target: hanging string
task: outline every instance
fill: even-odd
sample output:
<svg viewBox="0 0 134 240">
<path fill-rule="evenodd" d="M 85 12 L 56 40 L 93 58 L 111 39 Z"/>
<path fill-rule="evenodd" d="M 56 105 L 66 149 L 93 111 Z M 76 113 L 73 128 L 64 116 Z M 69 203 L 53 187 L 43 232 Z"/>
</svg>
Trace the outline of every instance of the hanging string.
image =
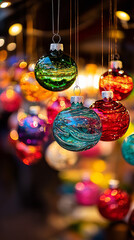
<svg viewBox="0 0 134 240">
<path fill-rule="evenodd" d="M 112 21 L 112 0 L 109 0 L 109 49 L 108 60 L 108 64 L 112 59 L 112 44 L 111 35 Z"/>
<path fill-rule="evenodd" d="M 59 25 L 60 11 L 60 0 L 58 0 L 58 4 L 57 19 L 57 32 L 55 32 L 55 28 L 54 17 L 54 0 L 52 0 L 52 31 L 53 37 L 52 35 L 52 40 L 55 44 L 55 37 L 58 37 L 58 44 L 61 40 L 61 36 L 59 34 Z"/>
<path fill-rule="evenodd" d="M 104 29 L 102 28 L 104 28 L 103 24 L 104 26 L 103 21 L 103 0 L 101 2 L 101 29 L 102 43 L 102 75 L 103 73 L 103 64 L 104 66 L 103 62 L 104 52 L 103 46 L 104 42 L 104 34 L 103 36 L 104 32 L 103 34 Z"/>
<path fill-rule="evenodd" d="M 116 14 L 117 10 L 117 0 L 115 0 L 114 3 L 114 22 L 115 32 L 115 36 L 114 49 L 114 53 L 116 58 L 118 58 L 117 47 L 117 18 Z"/>
<path fill-rule="evenodd" d="M 70 59 L 72 55 L 72 0 L 70 0 Z"/>
</svg>

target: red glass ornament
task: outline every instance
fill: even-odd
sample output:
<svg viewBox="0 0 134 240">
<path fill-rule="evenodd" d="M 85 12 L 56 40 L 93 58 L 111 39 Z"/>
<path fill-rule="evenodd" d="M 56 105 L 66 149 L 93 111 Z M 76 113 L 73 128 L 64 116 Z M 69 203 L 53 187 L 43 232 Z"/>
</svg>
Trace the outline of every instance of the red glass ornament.
<svg viewBox="0 0 134 240">
<path fill-rule="evenodd" d="M 8 112 L 13 112 L 18 110 L 21 104 L 22 100 L 21 96 L 11 88 L 10 87 L 6 89 L 0 96 L 0 101 L 3 109 Z"/>
<path fill-rule="evenodd" d="M 118 184 L 115 183 L 117 182 L 112 182 L 114 183 L 110 183 L 110 185 L 109 189 L 105 190 L 100 196 L 98 206 L 99 211 L 104 218 L 114 221 L 121 220 L 125 217 L 129 210 L 130 206 L 130 198 L 126 191 L 120 190 Z"/>
<path fill-rule="evenodd" d="M 58 113 L 64 109 L 70 107 L 71 105 L 70 100 L 65 97 L 61 96 L 60 96 L 56 98 L 55 97 L 53 98 L 52 99 L 48 104 L 47 110 L 48 122 L 49 124 L 53 124 L 53 122 Z"/>
<path fill-rule="evenodd" d="M 129 221 L 129 227 L 132 234 L 134 237 L 134 208 L 130 216 Z"/>
<path fill-rule="evenodd" d="M 109 70 L 102 75 L 101 75 L 99 83 L 100 92 L 105 91 L 113 91 L 113 100 L 121 100 L 126 98 L 131 92 L 133 88 L 133 79 L 123 70 L 122 69 L 122 62 L 117 60 L 116 61 L 112 61 L 110 62 L 110 66 Z"/>
<path fill-rule="evenodd" d="M 110 97 L 109 99 L 105 97 L 104 98 L 103 100 L 99 100 L 97 101 L 89 107 L 92 109 L 98 114 L 101 120 L 102 124 L 102 135 L 100 139 L 100 140 L 105 141 L 113 141 L 118 139 L 124 135 L 128 128 L 130 120 L 129 114 L 125 107 L 120 103 L 112 100 Z M 109 93 L 109 91 L 107 91 L 103 93 L 106 94 Z"/>
<path fill-rule="evenodd" d="M 42 150 L 41 146 L 32 146 L 28 145 L 30 146 L 25 145 L 23 142 L 19 142 L 19 140 L 16 145 L 16 153 L 18 157 L 20 160 L 21 161 L 26 165 L 31 165 L 36 163 L 39 162 L 40 158 L 41 160 L 42 154 Z"/>
</svg>

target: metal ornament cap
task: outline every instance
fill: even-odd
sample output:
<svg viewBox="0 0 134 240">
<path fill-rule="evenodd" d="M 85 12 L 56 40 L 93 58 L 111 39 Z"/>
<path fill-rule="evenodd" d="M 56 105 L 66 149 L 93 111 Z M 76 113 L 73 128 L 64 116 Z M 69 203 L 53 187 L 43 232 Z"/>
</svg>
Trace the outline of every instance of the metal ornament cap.
<svg viewBox="0 0 134 240">
<path fill-rule="evenodd" d="M 122 69 L 123 66 L 122 61 L 116 60 L 112 60 L 114 61 L 110 61 L 109 64 L 109 68 L 114 69 Z"/>
<path fill-rule="evenodd" d="M 113 179 L 112 178 L 109 182 L 109 187 L 110 189 L 114 189 L 119 187 L 119 180 Z"/>
<path fill-rule="evenodd" d="M 63 51 L 63 44 L 59 43 L 51 43 L 50 46 L 50 51 L 55 51 L 53 50 L 59 51 L 61 51 L 59 50 Z"/>
<path fill-rule="evenodd" d="M 102 98 L 104 99 L 108 99 L 106 100 L 111 99 L 113 98 L 113 92 L 111 91 L 102 91 Z"/>
<path fill-rule="evenodd" d="M 70 104 L 75 103 L 75 104 L 78 103 L 83 103 L 84 99 L 83 96 L 72 96 L 70 102 L 72 103 Z"/>
</svg>

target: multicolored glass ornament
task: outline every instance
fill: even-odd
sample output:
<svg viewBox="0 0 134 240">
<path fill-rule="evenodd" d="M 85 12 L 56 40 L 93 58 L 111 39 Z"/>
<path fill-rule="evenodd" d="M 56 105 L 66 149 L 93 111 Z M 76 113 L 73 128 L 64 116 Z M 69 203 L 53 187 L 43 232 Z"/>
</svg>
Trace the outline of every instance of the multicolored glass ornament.
<svg viewBox="0 0 134 240">
<path fill-rule="evenodd" d="M 98 203 L 100 192 L 100 188 L 94 183 L 86 176 L 85 178 L 84 176 L 82 181 L 77 183 L 75 186 L 75 195 L 77 203 L 81 204 L 82 205 L 88 205 L 86 206 L 96 205 Z"/>
<path fill-rule="evenodd" d="M 70 100 L 63 96 L 58 96 L 60 97 L 55 98 L 57 97 L 53 97 L 51 101 L 48 103 L 47 110 L 48 122 L 49 124 L 53 124 L 53 122 L 58 113 L 64 109 L 71 106 Z"/>
<path fill-rule="evenodd" d="M 134 165 L 134 133 L 130 135 L 131 136 L 126 137 L 124 141 L 123 140 L 122 149 L 122 154 L 124 158 L 129 164 Z"/>
<path fill-rule="evenodd" d="M 102 132 L 102 128 L 99 116 L 92 110 L 83 106 L 83 98 L 80 96 L 73 96 L 75 97 L 71 97 L 71 107 L 61 111 L 56 117 L 53 124 L 53 133 L 56 141 L 64 148 L 71 151 L 81 151 L 89 149 L 96 145 L 97 143 L 100 139 Z"/>
<path fill-rule="evenodd" d="M 57 43 L 52 43 L 50 46 L 50 51 L 49 55 L 44 56 L 40 58 L 36 64 L 35 69 L 35 76 L 40 85 L 46 89 L 52 91 L 61 91 L 69 88 L 74 82 L 76 78 L 77 74 L 77 66 L 75 62 L 71 57 L 64 54 L 63 51 L 63 44 Z"/>
<path fill-rule="evenodd" d="M 44 138 L 46 133 L 47 124 L 46 124 L 45 120 L 39 118 L 38 115 L 38 106 L 32 106 L 30 109 L 30 113 L 27 117 L 20 120 L 19 122 L 18 131 L 19 137 L 19 141 L 25 143 L 27 145 L 38 145 L 42 144 Z"/>
<path fill-rule="evenodd" d="M 99 100 L 90 106 L 90 109 L 94 110 L 99 116 L 101 120 L 102 124 L 102 135 L 100 140 L 105 141 L 113 141 L 118 139 L 124 135 L 128 128 L 130 120 L 129 114 L 125 107 L 120 103 L 112 100 L 113 95 L 111 91 L 103 91 L 102 94 L 103 100 Z"/>
<path fill-rule="evenodd" d="M 55 141 L 48 146 L 48 147 L 45 153 L 45 159 L 49 166 L 57 170 L 64 170 L 72 167 L 77 163 L 78 159 L 77 153 L 69 151 L 63 148 Z"/>
<path fill-rule="evenodd" d="M 111 61 L 110 64 L 109 70 L 102 75 L 101 75 L 99 84 L 100 90 L 100 92 L 105 91 L 113 91 L 113 100 L 121 100 L 126 98 L 130 94 L 133 89 L 133 80 L 122 68 L 122 62 L 118 60 L 113 60 L 115 61 Z"/>
<path fill-rule="evenodd" d="M 1 105 L 4 110 L 8 112 L 13 112 L 18 110 L 19 109 L 22 102 L 22 99 L 20 95 L 15 91 L 14 90 L 12 87 L 8 87 L 5 91 L 1 93 L 0 98 Z"/>
<path fill-rule="evenodd" d="M 31 72 L 23 74 L 22 78 L 20 80 L 20 86 L 23 94 L 26 99 L 31 102 L 36 102 L 43 101 L 51 97 L 52 96 L 52 92 L 45 90 L 42 86 L 41 88 L 40 84 L 36 81 L 34 72 Z"/>
<path fill-rule="evenodd" d="M 124 191 L 119 188 L 119 182 L 116 180 L 111 180 L 109 185 L 109 189 L 105 190 L 104 193 L 102 193 L 99 199 L 98 207 L 99 211 L 103 217 L 109 220 L 113 221 L 122 220 L 127 214 L 129 210 L 130 206 L 130 198 L 128 194 Z"/>
<path fill-rule="evenodd" d="M 20 160 L 21 161 L 26 165 L 31 165 L 36 163 L 39 162 L 42 157 L 42 150 L 41 146 L 30 146 L 30 145 L 28 146 L 22 142 L 17 142 L 16 147 L 16 154 Z"/>
<path fill-rule="evenodd" d="M 134 209 L 133 209 L 129 219 L 129 224 L 128 222 L 130 230 L 133 237 L 134 237 Z"/>
</svg>

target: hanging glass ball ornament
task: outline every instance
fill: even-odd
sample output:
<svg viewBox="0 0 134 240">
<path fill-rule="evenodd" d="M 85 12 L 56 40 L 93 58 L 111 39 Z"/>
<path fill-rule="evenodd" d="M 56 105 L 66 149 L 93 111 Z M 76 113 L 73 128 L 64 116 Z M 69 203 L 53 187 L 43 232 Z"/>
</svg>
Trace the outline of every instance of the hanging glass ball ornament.
<svg viewBox="0 0 134 240">
<path fill-rule="evenodd" d="M 109 70 L 102 75 L 101 75 L 99 84 L 100 90 L 100 92 L 105 91 L 113 91 L 113 100 L 121 100 L 126 98 L 130 94 L 133 89 L 133 80 L 122 68 L 122 62 L 118 60 L 115 60 L 110 62 Z"/>
<path fill-rule="evenodd" d="M 98 206 L 99 211 L 102 216 L 107 219 L 113 221 L 122 220 L 127 214 L 129 210 L 130 206 L 130 198 L 128 194 L 124 191 L 119 188 L 119 181 L 115 180 L 110 180 L 109 187 L 109 189 L 105 190 L 100 196 Z"/>
<path fill-rule="evenodd" d="M 56 117 L 53 124 L 53 133 L 56 141 L 64 148 L 71 151 L 81 151 L 89 149 L 96 145 L 97 143 L 100 139 L 102 132 L 102 128 L 99 116 L 92 110 L 83 106 L 83 97 L 79 96 L 73 96 L 75 97 L 71 97 L 71 107 L 67 108 L 66 109 L 61 111 Z"/>
<path fill-rule="evenodd" d="M 56 98 L 57 97 L 53 97 L 51 101 L 48 103 L 47 110 L 48 122 L 49 124 L 53 124 L 53 122 L 58 113 L 64 109 L 71 106 L 70 100 L 63 96 L 59 96 Z"/>
<path fill-rule="evenodd" d="M 41 88 L 40 84 L 36 81 L 34 72 L 31 72 L 23 74 L 21 79 L 20 80 L 20 86 L 23 94 L 26 99 L 27 100 L 31 102 L 36 102 L 43 101 L 51 97 L 52 96 L 52 92 L 48 91 L 42 87 Z"/>
<path fill-rule="evenodd" d="M 30 146 L 30 145 L 28 146 L 22 142 L 20 142 L 18 141 L 16 145 L 16 154 L 17 156 L 20 160 L 21 161 L 26 165 L 31 165 L 36 163 L 39 162 L 42 157 L 42 150 L 41 146 Z"/>
<path fill-rule="evenodd" d="M 44 56 L 40 58 L 36 64 L 35 69 L 35 76 L 40 85 L 46 89 L 52 91 L 56 92 L 57 91 L 61 91 L 69 88 L 74 82 L 76 78 L 77 74 L 77 66 L 75 62 L 71 57 L 64 54 L 63 51 L 63 44 L 57 43 L 52 43 L 50 46 L 50 51 L 49 55 Z"/>
<path fill-rule="evenodd" d="M 46 134 L 47 129 L 47 125 L 45 121 L 45 120 L 39 118 L 38 115 L 39 110 L 38 106 L 31 106 L 30 109 L 30 113 L 27 117 L 23 118 L 19 121 L 18 130 L 19 137 L 19 141 L 24 143 L 27 145 L 38 145 L 42 144 L 44 138 Z"/>
<path fill-rule="evenodd" d="M 128 128 L 130 120 L 129 113 L 126 109 L 121 103 L 112 100 L 113 95 L 112 91 L 104 91 L 103 90 L 102 95 L 103 100 L 99 100 L 90 106 L 90 109 L 94 110 L 99 116 L 101 120 L 102 124 L 102 135 L 100 140 L 105 141 L 113 141 L 118 139 L 124 135 Z"/>
<path fill-rule="evenodd" d="M 8 87 L 5 91 L 1 93 L 0 98 L 0 102 L 3 109 L 4 110 L 8 112 L 12 112 L 16 111 L 20 108 L 22 101 L 22 99 L 20 95 L 15 91 L 14 90 L 12 87 Z"/>
<path fill-rule="evenodd" d="M 66 169 L 73 167 L 76 163 L 77 163 L 78 159 L 77 153 L 70 151 L 67 150 L 63 148 L 55 141 L 48 146 L 48 147 L 45 153 L 45 159 L 49 166 L 55 169 L 60 171 Z"/>
<path fill-rule="evenodd" d="M 129 135 L 131 136 L 126 137 L 124 141 L 123 140 L 122 149 L 122 154 L 124 158 L 129 164 L 134 165 L 134 134 Z"/>
<path fill-rule="evenodd" d="M 129 223 L 127 224 L 129 224 L 129 228 L 133 237 L 134 237 L 134 209 L 133 209 L 129 219 Z"/>
<path fill-rule="evenodd" d="M 100 188 L 94 183 L 88 178 L 90 177 L 84 176 L 82 181 L 77 183 L 75 186 L 75 195 L 77 203 L 79 204 L 88 206 L 95 205 L 98 203 L 100 192 Z"/>
</svg>

